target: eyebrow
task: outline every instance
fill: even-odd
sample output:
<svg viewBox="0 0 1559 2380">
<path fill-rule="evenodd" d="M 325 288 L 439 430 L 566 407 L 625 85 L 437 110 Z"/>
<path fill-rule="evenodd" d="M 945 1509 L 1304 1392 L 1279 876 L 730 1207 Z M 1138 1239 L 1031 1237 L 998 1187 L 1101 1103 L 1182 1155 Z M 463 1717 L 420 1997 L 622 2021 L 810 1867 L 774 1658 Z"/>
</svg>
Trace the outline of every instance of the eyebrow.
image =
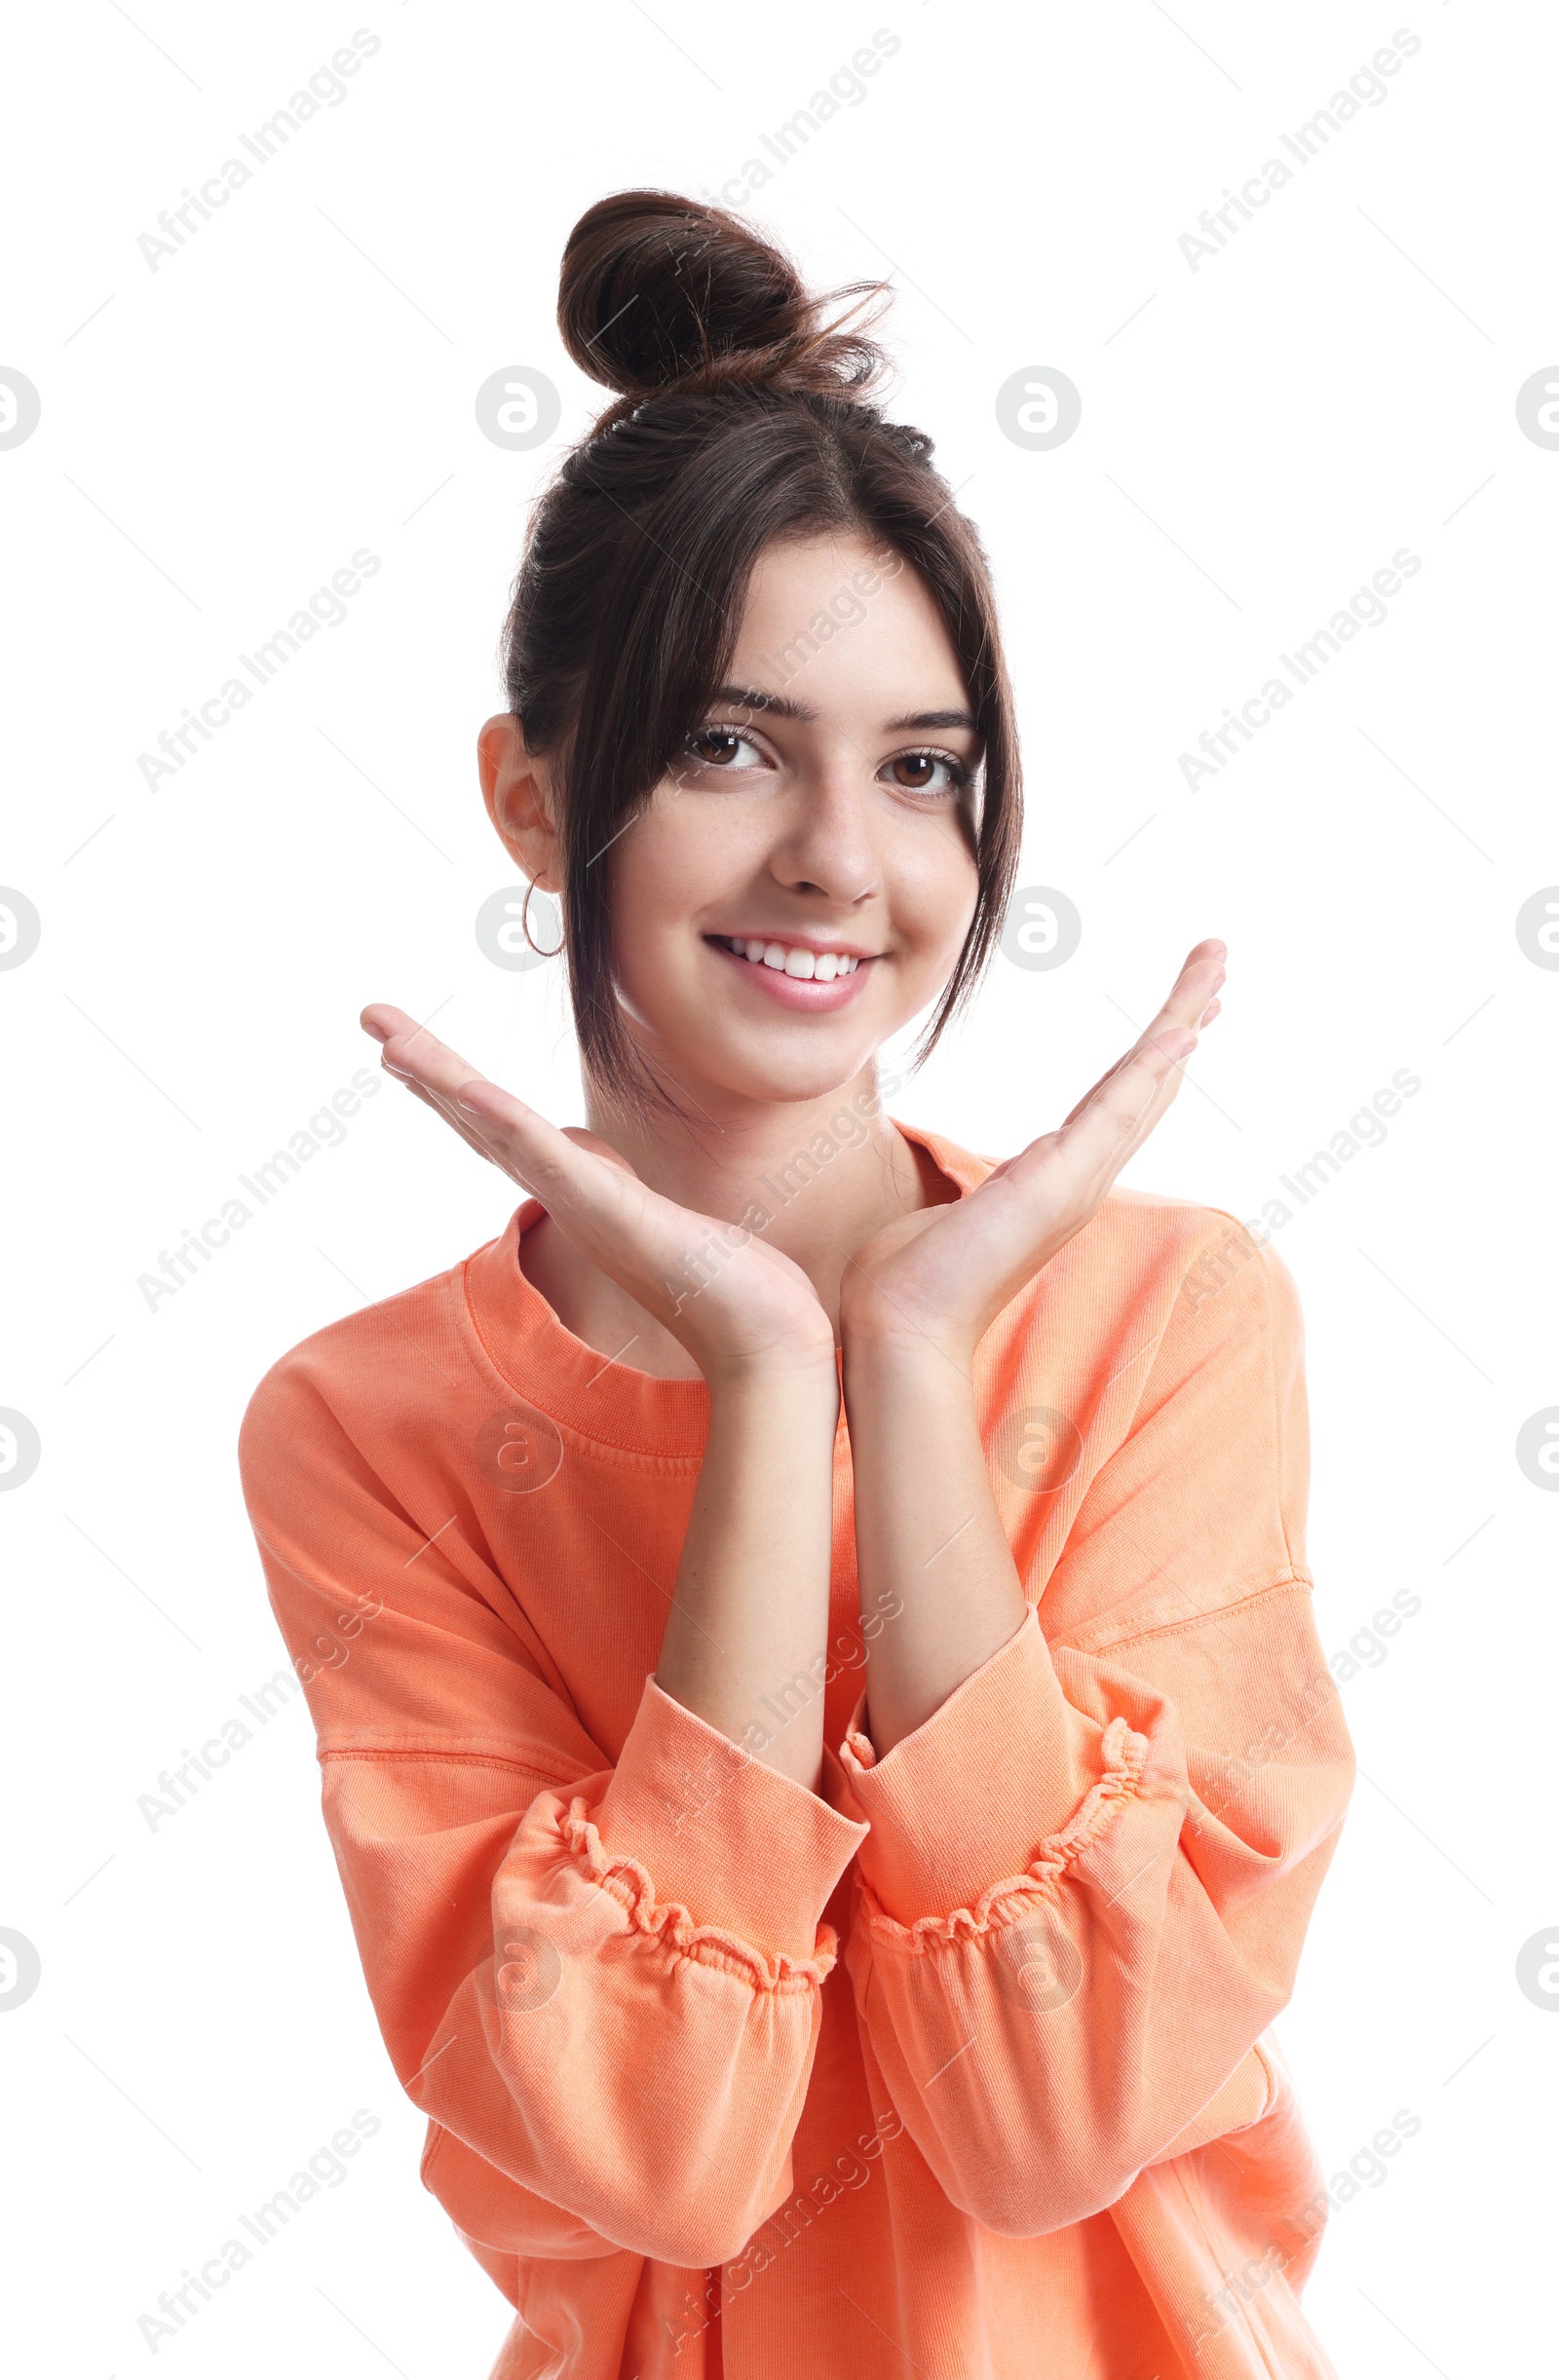
<svg viewBox="0 0 1559 2380">
<path fill-rule="evenodd" d="M 813 708 L 796 702 L 781 695 L 772 695 L 757 690 L 732 685 L 724 685 L 715 689 L 710 699 L 711 703 L 731 706 L 802 722 L 814 722 L 818 714 Z"/>
<path fill-rule="evenodd" d="M 964 708 L 912 713 L 894 718 L 886 723 L 888 732 L 924 729 L 932 730 L 975 729 L 977 723 L 972 714 Z"/>
<path fill-rule="evenodd" d="M 727 684 L 716 689 L 710 702 L 805 723 L 815 722 L 818 716 L 817 711 L 786 697 Z M 916 712 L 894 717 L 885 723 L 885 733 L 922 730 L 974 730 L 978 724 L 970 711 L 956 708 Z"/>
</svg>

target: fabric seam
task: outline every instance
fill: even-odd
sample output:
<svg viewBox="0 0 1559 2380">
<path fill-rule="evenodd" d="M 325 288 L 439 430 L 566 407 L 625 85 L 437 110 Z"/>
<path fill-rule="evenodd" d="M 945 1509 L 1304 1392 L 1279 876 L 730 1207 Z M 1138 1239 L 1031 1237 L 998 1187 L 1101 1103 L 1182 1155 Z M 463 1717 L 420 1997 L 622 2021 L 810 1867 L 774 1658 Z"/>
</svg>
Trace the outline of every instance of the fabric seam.
<svg viewBox="0 0 1559 2380">
<path fill-rule="evenodd" d="M 1059 1883 L 1066 1870 L 1104 1833 L 1126 1803 L 1138 1797 L 1150 1746 L 1147 1738 L 1131 1729 L 1122 1716 L 1112 1719 L 1099 1740 L 1103 1773 L 1087 1791 L 1067 1826 L 1046 1836 L 1025 1871 L 1008 1875 L 986 1889 L 972 1909 L 963 1906 L 944 1916 L 922 1916 L 906 1927 L 889 1915 L 862 1875 L 859 1888 L 873 1933 L 915 1956 L 956 1942 L 973 1941 L 1007 1920 L 1005 1905 L 1056 1904 Z"/>
<path fill-rule="evenodd" d="M 318 1749 L 317 1757 L 321 1764 L 330 1760 L 375 1761 L 380 1760 L 423 1760 L 473 1768 L 489 1768 L 514 1772 L 536 1779 L 546 1790 L 555 1792 L 564 1790 L 555 1777 L 528 1762 L 489 1754 L 474 1754 L 458 1749 L 389 1746 L 335 1746 Z M 581 1771 L 581 1776 L 596 1772 Z"/>
<path fill-rule="evenodd" d="M 630 1446 L 618 1439 L 597 1437 L 578 1421 L 562 1419 L 537 1403 L 534 1396 L 510 1376 L 482 1329 L 469 1282 L 469 1267 L 475 1258 L 483 1255 L 494 1244 L 491 1240 L 463 1260 L 458 1268 L 462 1316 L 492 1376 L 510 1395 L 543 1413 L 563 1439 L 612 1458 L 626 1468 L 670 1469 L 696 1473 L 703 1461 L 703 1449 L 677 1449 L 658 1452 Z"/>
<path fill-rule="evenodd" d="M 1296 1587 L 1312 1595 L 1315 1581 L 1308 1570 L 1293 1566 L 1281 1576 L 1228 1603 L 1219 1605 L 1212 1609 L 1140 1631 L 1133 1631 L 1083 1649 L 1072 1638 L 1058 1637 L 1052 1649 L 1078 1652 L 1081 1658 L 1090 1658 L 1121 1646 L 1143 1643 L 1157 1637 L 1187 1631 L 1213 1622 L 1222 1621 L 1272 1595 L 1285 1593 Z"/>
<path fill-rule="evenodd" d="M 633 1931 L 645 1937 L 659 1937 L 664 1947 L 698 1964 L 712 1966 L 751 1983 L 755 1990 L 786 1994 L 808 1991 L 821 1983 L 836 1962 L 837 1939 L 833 1927 L 819 1923 L 814 1957 L 796 1958 L 785 1952 L 764 1953 L 725 1928 L 698 1925 L 683 1903 L 657 1903 L 653 1881 L 642 1864 L 629 1856 L 608 1853 L 589 1813 L 589 1805 L 584 1796 L 573 1797 L 567 1816 L 558 1820 L 559 1836 L 587 1877 L 620 1904 Z"/>
</svg>

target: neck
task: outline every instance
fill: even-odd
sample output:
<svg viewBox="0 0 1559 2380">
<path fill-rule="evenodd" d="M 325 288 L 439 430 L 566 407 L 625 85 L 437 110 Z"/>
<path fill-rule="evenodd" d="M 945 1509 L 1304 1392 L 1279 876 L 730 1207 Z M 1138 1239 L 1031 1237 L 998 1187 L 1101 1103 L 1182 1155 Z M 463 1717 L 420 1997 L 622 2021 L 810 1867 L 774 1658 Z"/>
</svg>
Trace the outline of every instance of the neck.
<svg viewBox="0 0 1559 2380">
<path fill-rule="evenodd" d="M 948 1197 L 949 1189 L 927 1155 L 894 1127 L 887 1115 L 874 1065 L 868 1065 L 854 1081 L 818 1099 L 761 1104 L 700 1088 L 696 1099 L 678 1090 L 683 1116 L 663 1109 L 637 1118 L 588 1086 L 588 1128 L 620 1152 L 649 1188 L 690 1209 L 720 1221 L 742 1223 L 806 1271 L 837 1330 L 841 1280 L 853 1252 L 897 1217 Z M 635 1334 L 633 1365 L 661 1376 L 695 1376 L 696 1368 L 679 1343 L 619 1287 L 575 1252 L 550 1221 L 525 1233 L 523 1269 L 576 1337 L 609 1354 Z"/>
<path fill-rule="evenodd" d="M 677 1093 L 686 1115 L 663 1114 L 638 1121 L 592 1096 L 588 1103 L 589 1124 L 627 1158 L 645 1184 L 680 1204 L 724 1221 L 743 1222 L 801 1266 L 819 1288 L 843 1267 L 843 1252 L 900 1214 L 925 1204 L 914 1151 L 889 1120 L 875 1067 L 869 1064 L 853 1082 L 816 1099 L 768 1104 L 718 1096 L 701 1085 L 698 1101 Z"/>
</svg>

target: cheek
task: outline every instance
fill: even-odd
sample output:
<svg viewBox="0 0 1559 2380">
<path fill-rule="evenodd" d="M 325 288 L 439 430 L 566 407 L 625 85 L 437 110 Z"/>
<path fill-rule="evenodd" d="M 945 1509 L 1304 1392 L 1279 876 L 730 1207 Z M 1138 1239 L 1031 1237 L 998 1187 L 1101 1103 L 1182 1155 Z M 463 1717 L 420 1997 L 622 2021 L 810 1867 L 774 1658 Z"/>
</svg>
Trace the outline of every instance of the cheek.
<svg viewBox="0 0 1559 2380">
<path fill-rule="evenodd" d="M 614 954 L 620 982 L 631 1004 L 645 1013 L 664 1007 L 700 959 L 698 940 L 704 920 L 738 905 L 752 880 L 753 859 L 739 805 L 700 806 L 693 796 L 662 791 L 622 834 L 612 852 L 611 901 Z"/>
<path fill-rule="evenodd" d="M 622 834 L 612 850 L 612 902 L 619 932 L 629 926 L 633 935 L 666 936 L 716 898 L 730 871 L 729 846 L 723 854 L 719 839 L 709 831 L 709 819 L 686 797 L 659 794 Z"/>
<path fill-rule="evenodd" d="M 932 963 L 950 962 L 962 943 L 973 914 L 977 892 L 977 870 L 959 819 L 950 813 L 939 817 L 914 820 L 889 839 L 884 853 L 885 888 L 894 927 L 912 957 Z"/>
</svg>

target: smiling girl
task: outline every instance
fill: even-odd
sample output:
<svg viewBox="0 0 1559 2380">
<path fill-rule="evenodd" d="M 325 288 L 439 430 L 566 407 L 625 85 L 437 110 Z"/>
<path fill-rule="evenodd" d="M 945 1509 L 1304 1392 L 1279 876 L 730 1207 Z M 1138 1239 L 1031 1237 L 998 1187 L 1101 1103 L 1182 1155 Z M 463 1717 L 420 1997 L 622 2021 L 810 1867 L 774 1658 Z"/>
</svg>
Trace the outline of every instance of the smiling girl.
<svg viewBox="0 0 1559 2380">
<path fill-rule="evenodd" d="M 619 396 L 538 507 L 506 630 L 507 704 L 477 740 L 493 827 L 533 887 L 557 896 L 589 1128 L 558 1130 L 387 1004 L 362 1012 L 390 1073 L 529 1194 L 500 1236 L 439 1277 L 320 1331 L 269 1373 L 245 1417 L 244 1483 L 277 1614 L 317 1724 L 325 1815 L 387 2049 L 429 2128 L 422 2176 L 517 2313 L 493 2378 L 1070 2380 L 1331 2372 L 1298 2306 L 1326 2199 L 1272 2036 L 1348 1801 L 1351 1756 L 1312 1621 L 1301 1328 L 1290 1280 L 1270 1250 L 1221 1269 L 1228 1216 L 1112 1185 L 1170 1102 L 1224 980 L 1224 945 L 1198 943 L 1147 1032 L 1058 1127 L 1000 1165 L 885 1114 L 876 1053 L 918 1017 L 928 1048 L 969 998 L 998 938 L 1021 834 L 1016 738 L 987 566 L 922 436 L 872 405 L 878 353 L 742 223 L 686 200 L 635 191 L 592 208 L 566 246 L 558 316 L 569 354 Z"/>
</svg>

